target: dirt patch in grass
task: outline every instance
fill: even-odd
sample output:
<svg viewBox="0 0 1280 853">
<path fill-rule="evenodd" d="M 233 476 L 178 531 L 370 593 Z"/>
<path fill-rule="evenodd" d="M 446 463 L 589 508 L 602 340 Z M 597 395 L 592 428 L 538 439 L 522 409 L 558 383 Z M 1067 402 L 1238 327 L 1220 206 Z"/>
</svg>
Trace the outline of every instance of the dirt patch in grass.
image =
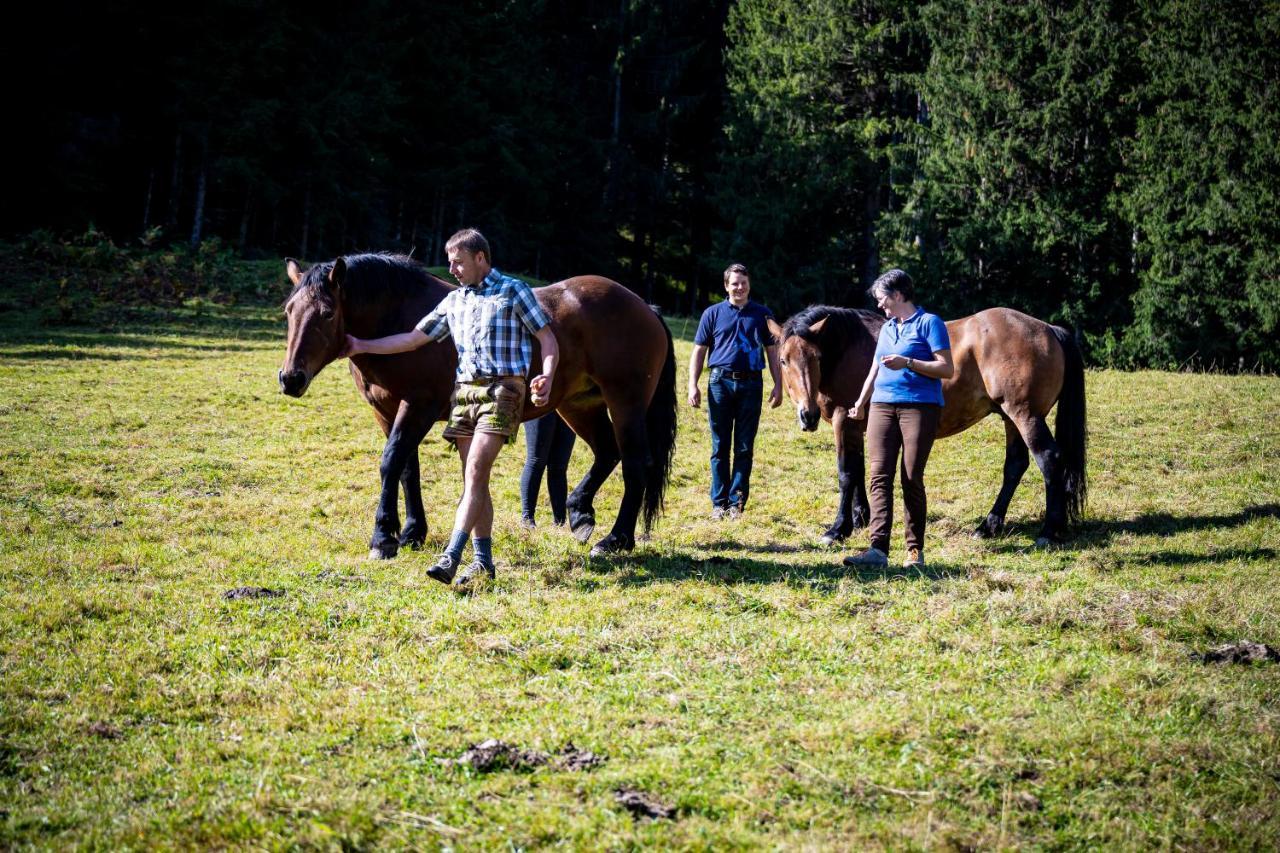
<svg viewBox="0 0 1280 853">
<path fill-rule="evenodd" d="M 447 765 L 468 766 L 477 771 L 484 773 L 502 770 L 526 771 L 549 765 L 557 769 L 572 771 L 582 771 L 591 769 L 604 763 L 608 759 L 589 750 L 579 749 L 570 742 L 556 755 L 537 750 L 523 748 L 495 739 L 490 739 L 469 748 L 455 759 L 442 759 L 441 763 Z"/>
<path fill-rule="evenodd" d="M 262 587 L 245 586 L 235 588 L 228 590 L 222 594 L 222 598 L 226 600 L 252 599 L 281 597 L 285 594 L 283 590 L 278 590 Z"/>
<path fill-rule="evenodd" d="M 1248 640 L 1221 645 L 1198 656 L 1206 663 L 1227 664 L 1248 664 L 1280 661 L 1280 650 L 1263 643 L 1257 643 Z"/>
<path fill-rule="evenodd" d="M 625 788 L 620 788 L 615 790 L 616 801 L 630 812 L 633 817 L 655 820 L 662 819 L 673 819 L 677 811 L 672 807 L 665 804 L 652 795 L 635 789 Z"/>
</svg>

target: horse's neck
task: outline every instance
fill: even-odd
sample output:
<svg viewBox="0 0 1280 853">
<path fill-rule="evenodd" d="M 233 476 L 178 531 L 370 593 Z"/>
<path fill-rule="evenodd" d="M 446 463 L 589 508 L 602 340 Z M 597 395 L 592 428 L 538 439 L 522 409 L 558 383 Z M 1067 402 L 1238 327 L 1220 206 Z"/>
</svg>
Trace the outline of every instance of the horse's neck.
<svg viewBox="0 0 1280 853">
<path fill-rule="evenodd" d="M 433 281 L 420 288 L 388 294 L 375 301 L 361 303 L 349 299 L 344 306 L 345 320 L 348 333 L 360 338 L 372 338 L 409 331 L 440 302 L 446 292 Z"/>
</svg>

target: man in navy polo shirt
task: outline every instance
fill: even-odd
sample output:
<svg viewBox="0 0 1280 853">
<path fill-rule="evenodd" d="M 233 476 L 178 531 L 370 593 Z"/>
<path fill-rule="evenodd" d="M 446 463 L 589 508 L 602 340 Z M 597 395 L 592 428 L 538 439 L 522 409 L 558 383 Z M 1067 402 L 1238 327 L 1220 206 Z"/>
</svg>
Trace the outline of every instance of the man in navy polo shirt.
<svg viewBox="0 0 1280 853">
<path fill-rule="evenodd" d="M 771 408 L 779 407 L 782 397 L 776 342 L 766 322 L 773 316 L 766 307 L 749 299 L 750 283 L 746 266 L 734 263 L 724 271 L 724 284 L 728 300 L 709 307 L 702 315 L 695 337 L 689 372 L 688 400 L 692 407 L 700 407 L 701 398 L 698 383 L 709 350 L 710 377 L 707 406 L 711 433 L 711 498 L 713 519 L 740 517 L 749 496 L 754 443 L 762 406 L 762 375 L 766 357 L 773 384 L 769 399 Z"/>
</svg>

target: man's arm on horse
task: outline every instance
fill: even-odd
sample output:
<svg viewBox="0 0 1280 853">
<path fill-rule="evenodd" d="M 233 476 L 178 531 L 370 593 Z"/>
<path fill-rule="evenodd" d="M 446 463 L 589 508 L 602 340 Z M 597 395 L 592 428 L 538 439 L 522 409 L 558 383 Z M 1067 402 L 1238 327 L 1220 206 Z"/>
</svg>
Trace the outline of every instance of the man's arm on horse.
<svg viewBox="0 0 1280 853">
<path fill-rule="evenodd" d="M 375 339 L 359 339 L 350 335 L 346 335 L 346 344 L 341 355 L 347 357 L 363 353 L 378 354 L 392 354 L 414 350 L 428 343 L 431 339 L 423 332 L 415 328 L 411 331 Z"/>
</svg>

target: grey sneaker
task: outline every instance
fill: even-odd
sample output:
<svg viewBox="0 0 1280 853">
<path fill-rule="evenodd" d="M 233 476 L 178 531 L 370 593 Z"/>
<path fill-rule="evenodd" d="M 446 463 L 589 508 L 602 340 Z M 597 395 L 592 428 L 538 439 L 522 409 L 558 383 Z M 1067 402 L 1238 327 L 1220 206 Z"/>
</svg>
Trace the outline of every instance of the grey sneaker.
<svg viewBox="0 0 1280 853">
<path fill-rule="evenodd" d="M 451 584 L 454 579 L 456 568 L 456 564 L 454 560 L 447 552 L 440 555 L 435 565 L 427 571 L 427 576 L 435 580 L 447 585 Z"/>
<path fill-rule="evenodd" d="M 912 568 L 921 569 L 925 568 L 925 562 L 923 549 L 912 547 L 908 548 L 907 555 L 902 564 L 904 568 Z"/>
<path fill-rule="evenodd" d="M 712 511 L 710 518 L 714 521 L 719 521 L 725 518 L 728 512 L 728 508 L 719 506 L 715 506 Z"/>
<path fill-rule="evenodd" d="M 743 509 L 737 505 L 731 505 L 727 510 L 726 517 L 731 520 L 739 520 L 743 515 Z"/>
<path fill-rule="evenodd" d="M 888 563 L 888 558 L 886 553 L 875 547 L 871 547 L 858 554 L 850 556 L 844 558 L 843 562 L 845 566 L 864 567 L 887 567 Z"/>
<path fill-rule="evenodd" d="M 496 571 L 494 565 L 487 565 L 479 560 L 473 560 L 468 566 L 459 573 L 453 583 L 454 587 L 465 587 L 483 578 L 493 581 L 496 577 Z"/>
</svg>

